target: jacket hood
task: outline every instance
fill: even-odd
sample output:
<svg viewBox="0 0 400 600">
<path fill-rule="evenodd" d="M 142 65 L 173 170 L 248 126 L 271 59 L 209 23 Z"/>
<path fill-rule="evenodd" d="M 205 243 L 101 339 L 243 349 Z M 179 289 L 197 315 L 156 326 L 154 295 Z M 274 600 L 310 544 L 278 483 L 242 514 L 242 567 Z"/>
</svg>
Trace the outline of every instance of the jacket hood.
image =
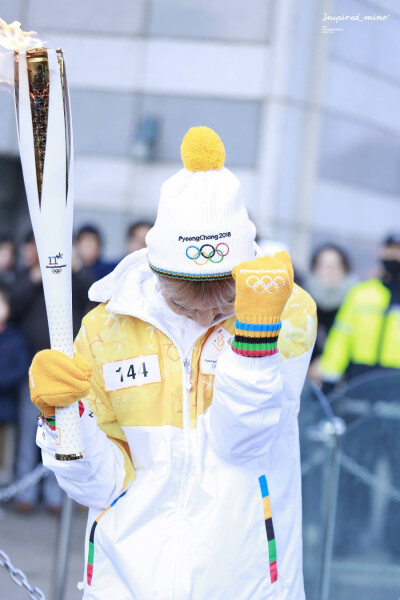
<svg viewBox="0 0 400 600">
<path fill-rule="evenodd" d="M 156 277 L 149 268 L 147 254 L 147 247 L 125 257 L 110 274 L 95 282 L 89 289 L 89 300 L 96 302 L 108 303 L 106 309 L 117 313 L 138 316 L 143 319 L 147 314 L 145 296 L 145 283 Z"/>
</svg>

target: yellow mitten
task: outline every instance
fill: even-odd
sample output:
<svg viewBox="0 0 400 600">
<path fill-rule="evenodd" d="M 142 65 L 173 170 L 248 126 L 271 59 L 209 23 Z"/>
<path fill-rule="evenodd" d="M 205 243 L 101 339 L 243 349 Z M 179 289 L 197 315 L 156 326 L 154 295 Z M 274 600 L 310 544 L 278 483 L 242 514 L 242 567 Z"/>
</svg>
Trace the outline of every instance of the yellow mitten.
<svg viewBox="0 0 400 600">
<path fill-rule="evenodd" d="M 35 355 L 29 371 L 29 380 L 31 400 L 45 417 L 54 416 L 56 406 L 61 407 L 74 403 L 88 394 L 90 387 L 89 382 L 92 372 L 91 366 L 81 355 L 76 354 L 72 360 L 68 355 L 56 350 L 42 350 Z"/>
<path fill-rule="evenodd" d="M 263 356 L 277 353 L 277 343 L 281 326 L 280 317 L 293 290 L 293 270 L 290 257 L 286 252 L 281 252 L 272 256 L 266 256 L 242 263 L 234 268 L 232 273 L 236 283 L 236 297 L 235 301 L 236 323 L 236 330 L 232 348 L 237 353 L 247 356 Z"/>
</svg>

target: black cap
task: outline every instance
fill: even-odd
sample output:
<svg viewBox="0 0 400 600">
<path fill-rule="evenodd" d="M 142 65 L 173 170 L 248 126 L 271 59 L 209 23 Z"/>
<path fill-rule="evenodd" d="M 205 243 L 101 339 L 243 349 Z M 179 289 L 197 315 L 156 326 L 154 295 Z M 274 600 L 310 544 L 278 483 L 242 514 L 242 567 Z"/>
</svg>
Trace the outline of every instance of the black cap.
<svg viewBox="0 0 400 600">
<path fill-rule="evenodd" d="M 396 245 L 400 246 L 400 232 L 398 233 L 394 233 L 389 235 L 385 238 L 383 242 L 383 246 Z"/>
</svg>

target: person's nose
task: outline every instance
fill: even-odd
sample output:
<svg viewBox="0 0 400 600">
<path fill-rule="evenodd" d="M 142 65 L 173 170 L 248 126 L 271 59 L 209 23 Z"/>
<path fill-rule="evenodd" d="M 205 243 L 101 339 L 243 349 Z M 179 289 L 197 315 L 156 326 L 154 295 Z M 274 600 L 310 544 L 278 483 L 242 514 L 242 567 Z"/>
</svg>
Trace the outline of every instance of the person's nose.
<svg viewBox="0 0 400 600">
<path fill-rule="evenodd" d="M 197 316 L 197 321 L 201 326 L 206 327 L 210 326 L 214 319 L 218 311 L 208 310 L 206 311 L 198 311 Z"/>
</svg>

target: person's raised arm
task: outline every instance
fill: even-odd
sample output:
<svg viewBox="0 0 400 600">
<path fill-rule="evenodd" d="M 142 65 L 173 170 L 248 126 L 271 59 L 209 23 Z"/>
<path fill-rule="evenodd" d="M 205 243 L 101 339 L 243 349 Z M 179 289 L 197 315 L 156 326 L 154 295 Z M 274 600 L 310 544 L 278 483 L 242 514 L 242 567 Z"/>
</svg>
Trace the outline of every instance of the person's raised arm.
<svg viewBox="0 0 400 600">
<path fill-rule="evenodd" d="M 279 364 L 278 338 L 281 327 L 281 315 L 293 289 L 293 271 L 289 255 L 282 251 L 273 257 L 267 256 L 243 263 L 234 268 L 233 275 L 236 281 L 236 298 L 235 302 L 236 328 L 231 350 L 227 349 L 218 362 L 214 386 L 213 402 L 209 412 L 209 432 L 211 443 L 217 454 L 230 461 L 239 462 L 249 461 L 264 455 L 276 435 L 282 409 L 283 387 Z"/>
</svg>

